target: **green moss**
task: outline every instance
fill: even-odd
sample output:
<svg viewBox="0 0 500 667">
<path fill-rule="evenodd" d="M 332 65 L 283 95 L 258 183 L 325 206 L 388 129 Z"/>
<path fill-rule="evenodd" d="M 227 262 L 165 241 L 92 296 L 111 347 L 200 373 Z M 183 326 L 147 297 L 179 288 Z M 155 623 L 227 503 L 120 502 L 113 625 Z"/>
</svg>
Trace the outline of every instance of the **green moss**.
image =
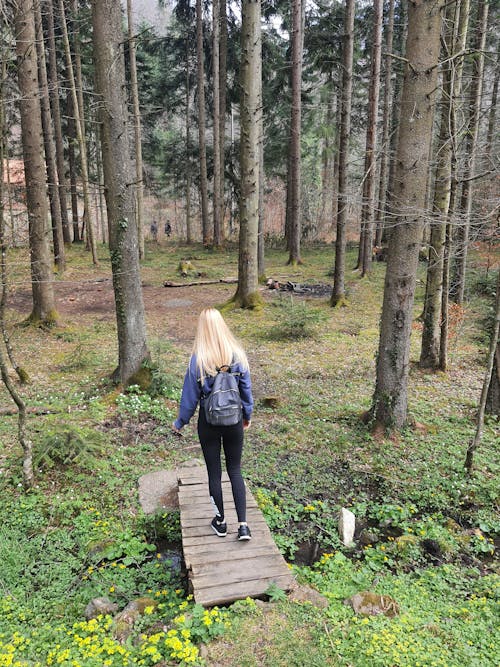
<svg viewBox="0 0 500 667">
<path fill-rule="evenodd" d="M 341 295 L 343 296 L 337 297 L 332 296 L 330 300 L 330 305 L 335 308 L 339 308 L 346 307 L 349 305 L 349 301 L 345 295 Z"/>
<path fill-rule="evenodd" d="M 144 364 L 141 368 L 128 379 L 127 384 L 129 386 L 134 385 L 138 385 L 141 390 L 147 392 L 151 386 L 153 378 L 152 370 Z"/>
<path fill-rule="evenodd" d="M 229 301 L 222 305 L 221 310 L 223 312 L 227 312 L 233 309 L 241 308 L 258 312 L 263 310 L 265 303 L 260 293 L 257 291 L 243 297 L 237 292 Z"/>
<path fill-rule="evenodd" d="M 21 367 L 17 367 L 16 370 L 18 376 L 21 384 L 25 385 L 30 383 L 30 377 L 28 373 L 25 369 Z"/>
</svg>

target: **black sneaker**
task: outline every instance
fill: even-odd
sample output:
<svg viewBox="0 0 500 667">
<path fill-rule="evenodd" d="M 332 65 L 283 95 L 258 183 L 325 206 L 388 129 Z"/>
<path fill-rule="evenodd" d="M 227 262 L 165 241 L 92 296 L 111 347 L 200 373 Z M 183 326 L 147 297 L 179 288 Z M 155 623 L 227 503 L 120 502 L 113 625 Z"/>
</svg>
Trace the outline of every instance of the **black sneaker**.
<svg viewBox="0 0 500 667">
<path fill-rule="evenodd" d="M 217 535 L 221 537 L 225 537 L 227 534 L 227 525 L 224 521 L 220 521 L 217 517 L 214 517 L 211 523 L 211 526 L 214 531 Z"/>
<path fill-rule="evenodd" d="M 251 539 L 251 532 L 248 526 L 249 525 L 240 525 L 238 529 L 238 540 L 243 541 L 247 541 Z"/>
</svg>

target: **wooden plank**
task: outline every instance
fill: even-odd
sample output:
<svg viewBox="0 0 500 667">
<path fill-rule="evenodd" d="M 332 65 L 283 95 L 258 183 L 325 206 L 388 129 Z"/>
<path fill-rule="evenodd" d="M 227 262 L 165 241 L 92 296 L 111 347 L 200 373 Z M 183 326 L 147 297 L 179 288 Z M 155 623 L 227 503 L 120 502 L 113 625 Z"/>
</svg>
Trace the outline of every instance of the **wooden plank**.
<svg viewBox="0 0 500 667">
<path fill-rule="evenodd" d="M 290 574 L 276 577 L 264 577 L 259 580 L 255 580 L 250 582 L 239 582 L 227 586 L 211 587 L 195 591 L 194 596 L 196 602 L 208 607 L 216 605 L 227 604 L 236 600 L 248 597 L 256 597 L 263 596 L 271 583 L 274 583 L 280 588 L 286 591 L 292 587 L 293 578 Z"/>
<path fill-rule="evenodd" d="M 240 563 L 237 570 L 233 568 L 223 573 L 219 572 L 219 577 L 212 574 L 191 575 L 192 584 L 195 591 L 218 585 L 222 588 L 239 583 L 248 583 L 254 581 L 259 581 L 262 577 L 262 571 L 258 566 L 258 561 L 256 560 L 253 567 L 248 567 L 242 568 Z M 282 576 L 286 573 L 282 562 L 265 570 L 265 576 L 270 578 Z"/>
<path fill-rule="evenodd" d="M 257 554 L 253 551 L 249 560 L 249 554 L 240 554 L 240 558 L 233 558 L 226 561 L 217 561 L 209 563 L 205 562 L 195 564 L 191 563 L 191 569 L 193 577 L 198 583 L 200 577 L 207 576 L 215 576 L 217 580 L 226 581 L 237 581 L 234 575 L 241 576 L 244 567 L 249 571 L 252 567 L 252 561 L 258 567 L 261 572 L 262 568 L 267 574 L 271 574 L 273 567 L 279 567 L 283 574 L 283 567 L 286 565 L 282 556 L 274 551 L 269 550 L 267 554 Z M 247 576 L 250 573 L 246 572 Z M 243 565 L 241 561 L 244 561 Z"/>
<path fill-rule="evenodd" d="M 225 538 L 216 535 L 208 523 L 201 525 L 196 525 L 183 528 L 182 532 L 183 540 L 195 539 L 200 537 L 206 539 L 209 537 L 217 540 L 222 539 L 229 541 L 233 539 L 237 541 L 237 528 L 227 534 Z M 253 540 L 258 539 L 259 535 L 261 535 L 266 524 L 262 518 L 260 522 L 254 521 L 251 527 L 252 537 Z"/>
<path fill-rule="evenodd" d="M 210 526 L 209 516 L 205 513 L 190 512 L 188 516 L 182 515 L 182 528 L 189 528 L 195 526 L 206 525 Z M 251 529 L 255 522 L 256 523 L 261 523 L 265 521 L 262 515 L 255 509 L 252 508 L 247 511 L 247 521 Z M 238 525 L 236 514 L 232 512 L 228 512 L 225 517 L 225 521 L 229 527 Z"/>
<path fill-rule="evenodd" d="M 229 541 L 234 540 L 236 541 L 237 533 L 236 529 L 223 538 L 216 535 L 208 523 L 204 523 L 203 525 L 198 525 L 187 528 L 183 528 L 182 532 L 183 540 L 187 540 L 186 545 L 190 539 L 204 538 L 206 541 L 209 537 L 212 543 L 222 539 Z M 252 532 L 252 540 L 258 540 L 269 535 L 267 526 L 263 518 L 262 518 L 260 523 L 255 523 L 250 527 Z M 207 542 L 207 548 L 209 548 L 210 542 Z M 243 542 L 237 542 L 241 545 Z"/>
<path fill-rule="evenodd" d="M 224 568 L 226 563 L 236 560 L 248 560 L 249 558 L 264 557 L 272 555 L 276 555 L 276 549 L 274 544 L 268 544 L 254 548 L 249 554 L 246 550 L 234 551 L 220 550 L 222 551 L 210 552 L 216 557 L 214 561 L 210 566 L 221 569 Z M 190 568 L 195 572 L 198 567 L 202 565 L 208 566 L 206 556 L 206 550 L 201 550 L 197 553 L 193 550 L 198 547 L 194 547 L 190 554 Z"/>
<path fill-rule="evenodd" d="M 219 543 L 211 544 L 208 554 L 206 540 L 201 541 L 197 544 L 190 545 L 189 548 L 184 550 L 185 561 L 187 569 L 190 569 L 191 565 L 195 563 L 206 562 L 218 562 L 222 563 L 228 560 L 252 558 L 263 554 L 267 556 L 271 550 L 274 553 L 280 553 L 271 539 L 257 542 L 253 541 L 245 542 L 232 541 L 230 542 L 220 539 Z"/>
</svg>

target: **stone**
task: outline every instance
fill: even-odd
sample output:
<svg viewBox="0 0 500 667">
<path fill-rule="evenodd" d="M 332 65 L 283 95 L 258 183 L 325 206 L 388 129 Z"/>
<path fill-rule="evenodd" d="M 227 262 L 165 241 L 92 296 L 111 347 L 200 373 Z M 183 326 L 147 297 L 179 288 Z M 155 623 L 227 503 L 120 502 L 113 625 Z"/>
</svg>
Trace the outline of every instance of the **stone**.
<svg viewBox="0 0 500 667">
<path fill-rule="evenodd" d="M 113 603 L 106 597 L 101 597 L 99 598 L 95 598 L 86 606 L 84 614 L 86 619 L 90 620 L 99 616 L 100 615 L 114 614 L 117 610 L 117 604 Z"/>
<path fill-rule="evenodd" d="M 179 508 L 178 497 L 178 478 L 177 471 L 173 470 L 162 470 L 157 472 L 148 473 L 140 477 L 138 482 L 139 488 L 139 502 L 145 514 L 153 514 L 162 509 L 175 510 Z"/>
<path fill-rule="evenodd" d="M 348 546 L 352 545 L 354 539 L 355 527 L 355 515 L 349 510 L 345 508 L 342 508 L 340 513 L 339 520 L 339 531 L 340 537 L 344 545 Z"/>
<path fill-rule="evenodd" d="M 374 533 L 364 528 L 359 535 L 359 542 L 362 546 L 366 546 L 375 544 L 379 541 L 379 537 Z"/>
<path fill-rule="evenodd" d="M 114 618 L 114 636 L 119 642 L 124 643 L 132 631 L 134 625 L 138 618 L 144 614 L 146 608 L 151 607 L 156 608 L 159 602 L 146 596 L 132 601 Z"/>
<path fill-rule="evenodd" d="M 281 403 L 280 398 L 277 396 L 266 396 L 261 399 L 261 400 L 263 407 L 267 407 L 273 409 L 275 409 L 279 407 Z"/>
<path fill-rule="evenodd" d="M 364 591 L 355 594 L 350 598 L 344 600 L 344 604 L 351 606 L 356 614 L 366 616 L 384 615 L 391 618 L 399 613 L 399 606 L 394 599 L 387 595 L 381 595 L 368 591 Z"/>
<path fill-rule="evenodd" d="M 316 590 L 307 586 L 299 584 L 296 584 L 288 596 L 290 600 L 301 603 L 307 602 L 316 607 L 322 609 L 328 608 L 329 603 L 328 599 Z"/>
</svg>

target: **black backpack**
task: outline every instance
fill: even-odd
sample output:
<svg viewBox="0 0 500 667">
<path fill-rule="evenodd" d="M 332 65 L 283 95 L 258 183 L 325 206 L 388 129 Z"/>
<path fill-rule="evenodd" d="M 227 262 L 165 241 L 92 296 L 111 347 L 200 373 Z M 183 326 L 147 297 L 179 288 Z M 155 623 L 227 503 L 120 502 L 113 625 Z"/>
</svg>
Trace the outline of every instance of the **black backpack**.
<svg viewBox="0 0 500 667">
<path fill-rule="evenodd" d="M 230 367 L 225 366 L 224 369 L 218 368 L 210 394 L 205 397 L 204 404 L 205 415 L 208 423 L 215 426 L 229 426 L 236 425 L 242 418 L 242 404 L 237 380 L 236 379 L 241 373 L 232 373 Z"/>
</svg>

